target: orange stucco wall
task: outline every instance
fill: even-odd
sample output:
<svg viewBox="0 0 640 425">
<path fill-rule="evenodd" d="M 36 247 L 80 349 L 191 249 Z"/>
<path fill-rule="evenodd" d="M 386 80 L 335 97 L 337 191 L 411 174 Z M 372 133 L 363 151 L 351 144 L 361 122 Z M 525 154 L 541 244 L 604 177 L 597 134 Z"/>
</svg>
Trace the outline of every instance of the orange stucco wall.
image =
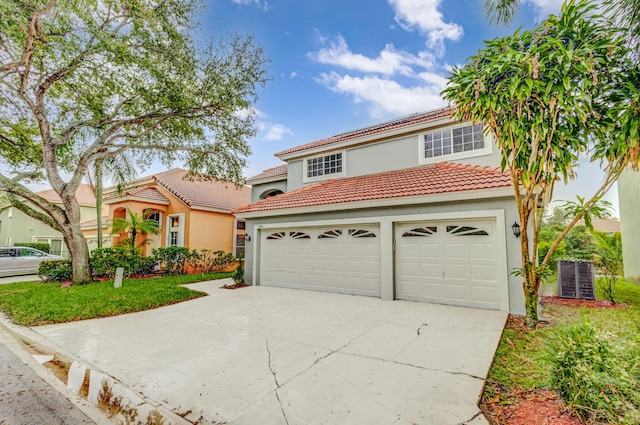
<svg viewBox="0 0 640 425">
<path fill-rule="evenodd" d="M 190 220 L 187 221 L 188 246 L 193 249 L 203 249 L 222 250 L 226 252 L 232 252 L 233 248 L 233 239 L 234 219 L 233 215 L 220 213 L 195 210 L 191 210 Z M 187 244 L 186 237 L 185 244 Z"/>
</svg>

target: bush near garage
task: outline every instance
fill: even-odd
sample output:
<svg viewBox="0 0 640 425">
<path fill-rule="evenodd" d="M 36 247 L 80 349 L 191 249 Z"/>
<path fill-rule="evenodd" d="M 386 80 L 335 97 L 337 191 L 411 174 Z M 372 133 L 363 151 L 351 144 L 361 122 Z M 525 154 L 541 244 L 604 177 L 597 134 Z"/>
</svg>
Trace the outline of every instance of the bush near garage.
<svg viewBox="0 0 640 425">
<path fill-rule="evenodd" d="M 233 254 L 225 252 L 221 250 L 216 251 L 205 249 L 201 249 L 199 255 L 197 266 L 203 274 L 204 273 L 221 272 L 226 270 L 233 264 L 235 263 L 235 258 Z"/>
<path fill-rule="evenodd" d="M 106 277 L 113 278 L 118 267 L 124 267 L 124 276 L 128 277 L 132 275 L 146 275 L 151 273 L 156 269 L 157 262 L 154 257 L 147 257 L 143 256 L 140 248 L 135 248 L 120 246 L 98 249 L 92 251 L 90 263 L 93 277 Z"/>
<path fill-rule="evenodd" d="M 544 346 L 541 359 L 550 366 L 550 384 L 570 406 L 574 408 L 582 418 L 589 422 L 603 423 L 636 424 L 640 423 L 640 339 L 636 333 L 611 342 L 607 336 L 596 331 L 595 327 L 587 321 L 577 325 L 552 329 L 544 340 Z"/>
<path fill-rule="evenodd" d="M 26 242 L 17 242 L 13 245 L 16 246 L 29 247 L 46 253 L 50 253 L 50 244 L 46 243 Z"/>
<path fill-rule="evenodd" d="M 194 266 L 200 259 L 200 254 L 195 250 L 191 250 L 186 247 L 166 247 L 162 248 L 157 248 L 152 250 L 154 260 L 162 272 L 169 274 L 185 274 L 188 266 Z"/>
<path fill-rule="evenodd" d="M 39 263 L 38 274 L 43 281 L 48 282 L 62 282 L 71 280 L 73 274 L 71 262 L 70 258 L 65 260 L 47 260 Z"/>
</svg>

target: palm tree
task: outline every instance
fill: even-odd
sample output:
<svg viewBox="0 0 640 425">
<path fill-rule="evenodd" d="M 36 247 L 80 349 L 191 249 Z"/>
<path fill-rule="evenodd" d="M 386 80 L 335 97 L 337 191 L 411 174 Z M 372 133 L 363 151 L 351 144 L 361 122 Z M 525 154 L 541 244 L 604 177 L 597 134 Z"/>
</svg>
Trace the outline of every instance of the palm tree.
<svg viewBox="0 0 640 425">
<path fill-rule="evenodd" d="M 156 234 L 160 232 L 158 224 L 155 220 L 146 219 L 139 214 L 127 209 L 128 218 L 114 218 L 111 223 L 112 227 L 112 234 L 117 234 L 126 231 L 131 235 L 128 242 L 132 248 L 136 247 L 136 239 L 139 234 Z"/>
<path fill-rule="evenodd" d="M 124 154 L 121 154 L 115 157 L 110 157 L 97 160 L 93 165 L 93 175 L 88 175 L 90 186 L 96 198 L 97 222 L 97 247 L 102 249 L 102 223 L 103 179 L 105 174 L 113 182 L 116 187 L 116 193 L 120 194 L 124 192 L 126 185 L 137 177 L 135 166 L 130 157 Z"/>
<path fill-rule="evenodd" d="M 640 44 L 640 0 L 603 0 L 603 9 L 607 15 L 609 15 L 613 23 L 626 32 L 627 38 L 632 47 L 638 47 Z M 491 22 L 504 25 L 508 24 L 514 20 L 516 15 L 523 0 L 484 0 L 484 7 Z"/>
</svg>

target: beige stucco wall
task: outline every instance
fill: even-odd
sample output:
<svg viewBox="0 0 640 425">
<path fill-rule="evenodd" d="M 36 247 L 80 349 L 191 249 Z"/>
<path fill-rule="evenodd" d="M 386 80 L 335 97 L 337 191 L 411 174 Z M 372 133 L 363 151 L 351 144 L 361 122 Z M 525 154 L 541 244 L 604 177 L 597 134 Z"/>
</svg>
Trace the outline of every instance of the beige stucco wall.
<svg viewBox="0 0 640 425">
<path fill-rule="evenodd" d="M 640 281 L 640 220 L 637 215 L 640 210 L 640 172 L 636 172 L 628 170 L 623 173 L 618 182 L 619 202 L 620 218 L 624 265 L 624 272 L 625 278 L 629 280 Z"/>
</svg>

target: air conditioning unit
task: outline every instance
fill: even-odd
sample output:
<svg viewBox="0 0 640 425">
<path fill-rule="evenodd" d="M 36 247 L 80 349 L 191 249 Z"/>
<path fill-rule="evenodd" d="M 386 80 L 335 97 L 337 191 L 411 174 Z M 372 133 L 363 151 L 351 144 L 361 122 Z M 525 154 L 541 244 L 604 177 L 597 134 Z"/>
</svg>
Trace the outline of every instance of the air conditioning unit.
<svg viewBox="0 0 640 425">
<path fill-rule="evenodd" d="M 564 298 L 590 299 L 591 300 L 595 299 L 595 277 L 593 264 L 591 261 L 571 260 L 560 260 L 558 264 L 558 296 Z"/>
</svg>

